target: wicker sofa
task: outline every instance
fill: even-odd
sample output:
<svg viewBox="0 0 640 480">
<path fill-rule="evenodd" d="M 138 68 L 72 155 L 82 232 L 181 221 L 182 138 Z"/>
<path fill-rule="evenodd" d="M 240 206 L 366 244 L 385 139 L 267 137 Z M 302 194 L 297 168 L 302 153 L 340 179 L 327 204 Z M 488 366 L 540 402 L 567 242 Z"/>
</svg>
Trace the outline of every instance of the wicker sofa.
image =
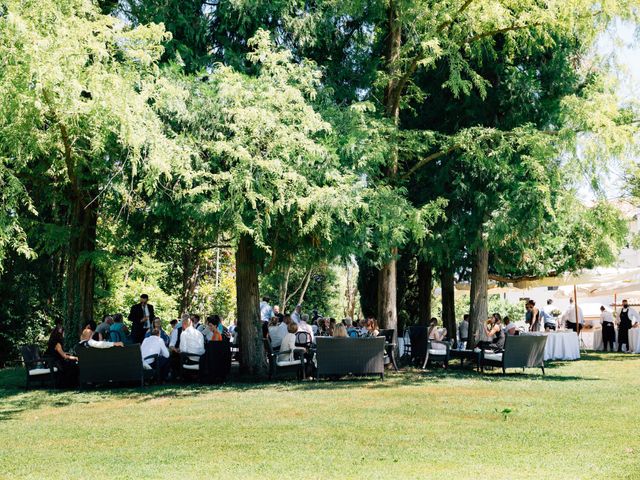
<svg viewBox="0 0 640 480">
<path fill-rule="evenodd" d="M 496 353 L 484 351 L 480 352 L 480 368 L 483 373 L 485 366 L 494 366 L 501 367 L 504 375 L 507 368 L 541 368 L 544 375 L 544 355 L 547 338 L 545 335 L 533 336 L 518 335 L 516 336 L 506 336 L 504 352 Z"/>
<path fill-rule="evenodd" d="M 103 349 L 97 348 L 78 348 L 77 352 L 79 368 L 79 381 L 80 387 L 90 384 L 135 383 L 144 386 L 145 371 L 142 360 L 139 343 L 122 347 L 115 347 Z"/>
<path fill-rule="evenodd" d="M 378 375 L 384 379 L 385 337 L 372 338 L 349 338 L 316 337 L 316 346 L 317 377 L 352 375 L 360 376 L 371 375 Z"/>
</svg>

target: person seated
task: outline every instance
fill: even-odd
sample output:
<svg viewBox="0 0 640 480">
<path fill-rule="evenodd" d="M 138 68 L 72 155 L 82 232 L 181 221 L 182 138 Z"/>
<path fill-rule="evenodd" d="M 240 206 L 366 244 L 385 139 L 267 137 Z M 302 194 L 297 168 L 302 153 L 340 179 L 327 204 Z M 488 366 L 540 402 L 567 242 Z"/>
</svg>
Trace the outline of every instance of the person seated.
<svg viewBox="0 0 640 480">
<path fill-rule="evenodd" d="M 145 333 L 145 339 L 152 335 L 153 330 L 157 329 L 160 333 L 160 338 L 165 342 L 165 346 L 169 347 L 168 346 L 170 342 L 170 336 L 163 330 L 162 325 L 162 321 L 160 318 L 156 317 L 153 322 L 152 329 Z"/>
<path fill-rule="evenodd" d="M 222 341 L 225 337 L 228 338 L 229 334 L 222 322 L 222 319 L 217 315 L 212 315 L 207 318 L 207 329 L 205 332 L 205 339 L 208 341 Z"/>
<path fill-rule="evenodd" d="M 280 351 L 286 353 L 278 354 L 278 362 L 289 361 L 295 361 L 295 351 L 302 352 L 302 353 L 307 352 L 305 348 L 296 346 L 296 335 L 300 330 L 299 325 L 292 321 L 291 321 L 287 327 L 288 332 L 284 337 L 281 344 Z M 305 316 L 309 319 L 307 314 L 303 314 L 300 319 Z"/>
<path fill-rule="evenodd" d="M 115 341 L 126 342 L 129 335 L 129 331 L 123 322 L 123 318 L 122 314 L 116 314 L 112 317 L 114 322 L 110 328 L 110 341 L 115 342 Z"/>
<path fill-rule="evenodd" d="M 347 330 L 344 324 L 340 323 L 335 326 L 333 333 L 333 337 L 336 338 L 348 338 L 349 334 L 348 336 Z"/>
<path fill-rule="evenodd" d="M 163 339 L 162 340 L 160 329 L 154 328 L 149 335 L 145 337 L 140 347 L 143 362 L 149 367 L 153 368 L 157 367 L 160 374 L 159 380 L 162 382 L 167 379 L 169 368 L 169 351 Z M 153 355 L 158 355 L 155 360 L 146 358 Z"/>
<path fill-rule="evenodd" d="M 464 314 L 462 322 L 458 326 L 459 346 L 458 348 L 463 350 L 466 349 L 466 345 L 468 341 L 469 323 L 469 314 Z"/>
<path fill-rule="evenodd" d="M 353 325 L 353 320 L 349 317 L 345 317 L 342 322 L 344 325 L 346 329 L 348 337 L 349 336 L 358 336 L 357 334 L 357 330 Z"/>
<path fill-rule="evenodd" d="M 99 324 L 95 330 L 95 334 L 98 336 L 97 340 L 107 340 L 111 338 L 109 333 L 111 325 L 114 324 L 113 317 L 109 315 L 105 315 L 102 322 Z"/>
<path fill-rule="evenodd" d="M 185 322 L 183 319 L 182 330 L 180 337 L 179 352 L 184 353 L 197 355 L 201 355 L 205 353 L 204 342 L 205 338 L 204 335 L 193 327 L 192 322 L 188 315 Z"/>
<path fill-rule="evenodd" d="M 379 331 L 378 327 L 377 322 L 374 318 L 371 318 L 366 321 L 365 327 L 366 329 L 365 337 L 378 337 L 379 335 Z"/>
<path fill-rule="evenodd" d="M 279 318 L 274 316 L 269 323 L 269 334 L 271 341 L 271 345 L 273 349 L 279 349 L 282 343 L 283 338 L 287 334 L 288 330 L 288 323 L 285 323 L 285 321 L 279 322 Z M 290 317 L 287 317 L 288 322 L 290 322 Z"/>
<path fill-rule="evenodd" d="M 511 322 L 509 317 L 505 316 L 503 320 L 504 324 L 504 331 L 506 335 L 510 335 L 511 336 L 516 335 L 519 333 L 516 326 L 513 322 Z"/>
<path fill-rule="evenodd" d="M 329 331 L 329 319 L 320 316 L 316 320 L 317 330 L 315 334 L 318 336 L 330 336 Z"/>
<path fill-rule="evenodd" d="M 193 328 L 195 329 L 204 335 L 205 335 L 206 327 L 202 324 L 200 322 L 200 316 L 197 314 L 193 314 L 192 316 L 191 314 L 191 319 Z"/>
<path fill-rule="evenodd" d="M 307 333 L 310 337 L 311 342 L 315 343 L 315 336 L 311 327 L 308 323 L 309 318 L 309 314 L 302 314 L 300 318 L 298 331 L 303 331 Z M 282 345 L 281 348 L 282 350 Z"/>
<path fill-rule="evenodd" d="M 328 332 L 330 336 L 333 336 L 333 333 L 336 326 L 337 322 L 335 318 L 330 317 L 329 319 L 329 323 Z"/>
<path fill-rule="evenodd" d="M 504 351 L 505 335 L 502 329 L 501 320 L 495 316 L 489 318 L 483 328 L 484 337 L 488 340 L 485 340 L 478 342 L 478 348 L 485 350 L 490 350 L 498 353 Z"/>
<path fill-rule="evenodd" d="M 428 330 L 428 340 L 444 341 L 446 334 L 446 328 L 440 329 L 438 327 L 438 321 L 435 317 L 431 319 Z"/>
<path fill-rule="evenodd" d="M 114 342 L 102 340 L 95 340 L 94 338 L 95 322 L 89 322 L 85 328 L 82 332 L 80 337 L 79 346 L 84 347 L 98 348 L 102 349 L 105 348 L 120 347 L 124 346 L 124 342 Z"/>
<path fill-rule="evenodd" d="M 55 326 L 50 335 L 47 346 L 46 355 L 52 357 L 58 370 L 59 380 L 59 385 L 63 387 L 73 387 L 77 385 L 78 379 L 78 372 L 77 357 L 64 351 L 63 347 L 64 341 L 64 330 L 63 325 L 59 324 Z"/>
<path fill-rule="evenodd" d="M 366 336 L 368 332 L 367 328 L 367 324 L 368 320 L 369 319 L 363 318 L 358 322 L 358 333 L 360 337 L 362 337 Z"/>
</svg>

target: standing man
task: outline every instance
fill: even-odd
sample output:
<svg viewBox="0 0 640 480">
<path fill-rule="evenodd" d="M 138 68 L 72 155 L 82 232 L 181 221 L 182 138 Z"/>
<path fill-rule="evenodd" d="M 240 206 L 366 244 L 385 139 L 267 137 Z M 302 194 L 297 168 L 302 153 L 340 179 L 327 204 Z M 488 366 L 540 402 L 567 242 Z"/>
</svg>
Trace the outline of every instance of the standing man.
<svg viewBox="0 0 640 480">
<path fill-rule="evenodd" d="M 462 322 L 458 326 L 458 331 L 459 343 L 458 347 L 460 350 L 464 350 L 468 341 L 469 323 L 469 314 L 464 314 Z"/>
<path fill-rule="evenodd" d="M 297 304 L 294 311 L 291 315 L 291 319 L 293 323 L 299 324 L 301 320 L 301 304 Z"/>
<path fill-rule="evenodd" d="M 551 330 L 556 331 L 556 324 L 554 316 L 552 315 L 553 307 L 553 299 L 548 299 L 545 306 L 543 308 L 541 313 L 542 317 L 544 330 L 547 331 Z"/>
<path fill-rule="evenodd" d="M 561 319 L 566 322 L 566 328 L 579 333 L 577 326 L 578 322 L 580 325 L 580 331 L 584 325 L 584 318 L 582 310 L 578 305 L 578 318 L 576 322 L 576 309 L 574 305 L 574 299 L 570 298 L 569 308 L 565 311 Z"/>
<path fill-rule="evenodd" d="M 132 327 L 131 334 L 133 343 L 141 344 L 145 336 L 145 330 L 148 329 L 155 318 L 154 310 L 153 306 L 148 303 L 148 295 L 143 293 L 140 297 L 140 303 L 132 306 L 128 318 L 128 320 L 132 322 Z"/>
<path fill-rule="evenodd" d="M 609 351 L 613 352 L 614 350 L 615 335 L 616 335 L 614 324 L 614 319 L 612 314 L 606 310 L 604 306 L 600 307 L 601 314 L 600 318 L 600 322 L 602 325 L 603 349 L 606 353 L 607 349 L 607 346 L 610 345 L 610 349 Z"/>
<path fill-rule="evenodd" d="M 270 305 L 269 301 L 270 301 L 269 297 L 263 296 L 259 306 L 260 312 L 261 320 L 268 323 L 271 319 L 273 315 L 273 311 Z"/>
<path fill-rule="evenodd" d="M 637 311 L 629 307 L 628 302 L 625 298 L 622 303 L 623 307 L 618 316 L 618 352 L 622 352 L 622 344 L 626 344 L 626 351 L 630 352 L 629 339 L 629 329 L 640 321 L 640 316 Z"/>
</svg>

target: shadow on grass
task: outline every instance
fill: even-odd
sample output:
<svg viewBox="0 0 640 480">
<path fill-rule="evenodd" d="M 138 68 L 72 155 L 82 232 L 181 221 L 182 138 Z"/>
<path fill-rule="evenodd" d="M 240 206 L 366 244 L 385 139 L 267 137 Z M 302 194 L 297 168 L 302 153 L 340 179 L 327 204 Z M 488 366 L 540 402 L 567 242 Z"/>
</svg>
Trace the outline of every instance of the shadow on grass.
<svg viewBox="0 0 640 480">
<path fill-rule="evenodd" d="M 90 390 L 59 390 L 44 388 L 27 391 L 24 387 L 24 369 L 7 369 L 0 371 L 0 421 L 10 420 L 20 413 L 46 407 L 60 408 L 76 404 L 87 404 L 108 400 L 126 399 L 138 403 L 155 399 L 172 398 L 192 398 L 214 392 L 237 393 L 267 389 L 285 391 L 328 391 L 358 388 L 384 389 L 408 386 L 430 385 L 446 382 L 470 379 L 481 382 L 499 383 L 532 380 L 543 382 L 561 382 L 594 381 L 599 379 L 590 377 L 567 375 L 543 375 L 535 369 L 529 369 L 525 372 L 510 369 L 504 376 L 499 368 L 481 374 L 470 368 L 453 367 L 448 369 L 434 368 L 425 371 L 414 368 L 406 368 L 397 373 L 388 371 L 384 380 L 358 377 L 346 377 L 341 379 L 298 382 L 289 377 L 267 382 L 244 382 L 236 376 L 228 383 L 221 385 L 177 384 L 153 385 L 142 388 L 103 387 Z M 563 366 L 557 362 L 546 367 L 554 369 Z M 598 360 L 597 356 L 591 360 Z"/>
</svg>

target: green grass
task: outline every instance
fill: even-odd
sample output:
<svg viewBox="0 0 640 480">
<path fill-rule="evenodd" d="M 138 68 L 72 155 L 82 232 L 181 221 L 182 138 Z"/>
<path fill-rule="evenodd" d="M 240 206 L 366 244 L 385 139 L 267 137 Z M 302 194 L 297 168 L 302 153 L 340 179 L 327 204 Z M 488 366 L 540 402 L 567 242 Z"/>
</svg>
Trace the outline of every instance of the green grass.
<svg viewBox="0 0 640 480">
<path fill-rule="evenodd" d="M 233 384 L 222 387 L 173 386 L 79 392 L 23 391 L 23 370 L 0 371 L 0 478 L 71 479 L 305 478 L 480 479 L 640 479 L 640 357 L 614 354 L 590 354 L 578 362 L 551 364 L 544 378 L 535 370 L 503 376 L 493 372 L 482 376 L 455 366 L 448 371 L 408 372 L 387 375 L 386 380 L 255 384 Z"/>
</svg>

